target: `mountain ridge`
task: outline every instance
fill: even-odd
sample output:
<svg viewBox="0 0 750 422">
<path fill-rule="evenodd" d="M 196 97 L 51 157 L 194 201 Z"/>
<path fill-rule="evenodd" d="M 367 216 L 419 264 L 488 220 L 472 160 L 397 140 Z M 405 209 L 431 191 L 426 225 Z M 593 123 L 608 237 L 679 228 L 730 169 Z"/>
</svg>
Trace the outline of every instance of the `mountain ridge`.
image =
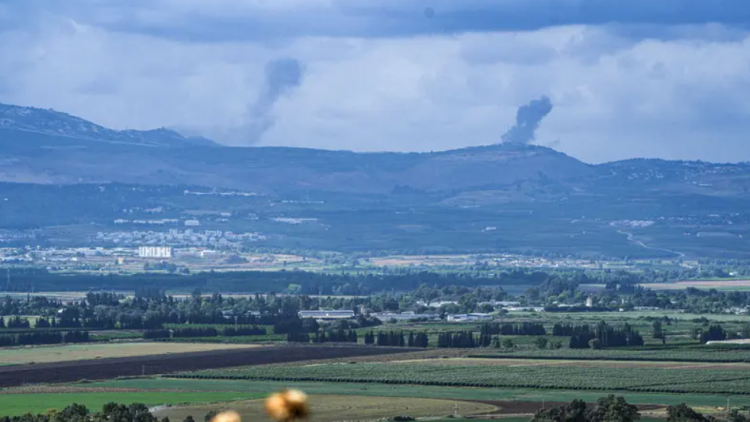
<svg viewBox="0 0 750 422">
<path fill-rule="evenodd" d="M 632 159 L 599 164 L 589 164 L 548 147 L 514 143 L 502 143 L 433 152 L 360 152 L 289 147 L 232 147 L 186 137 L 168 129 L 114 131 L 65 113 L 41 109 L 0 104 L 0 182 L 57 184 L 96 183 L 130 183 L 152 185 L 186 185 L 257 191 L 263 193 L 315 190 L 357 194 L 391 194 L 396 189 L 418 192 L 451 192 L 465 199 L 467 191 L 482 191 L 484 200 L 503 202 L 519 200 L 558 200 L 569 195 L 608 195 L 614 192 L 636 195 L 644 189 L 707 195 L 746 195 L 750 189 L 750 164 L 721 164 L 650 159 Z"/>
<path fill-rule="evenodd" d="M 212 141 L 201 137 L 185 137 L 177 132 L 163 127 L 149 130 L 113 130 L 67 113 L 54 110 L 0 103 L 0 129 L 45 134 L 92 141 L 118 142 L 137 145 L 157 147 L 206 146 L 218 145 Z"/>
</svg>

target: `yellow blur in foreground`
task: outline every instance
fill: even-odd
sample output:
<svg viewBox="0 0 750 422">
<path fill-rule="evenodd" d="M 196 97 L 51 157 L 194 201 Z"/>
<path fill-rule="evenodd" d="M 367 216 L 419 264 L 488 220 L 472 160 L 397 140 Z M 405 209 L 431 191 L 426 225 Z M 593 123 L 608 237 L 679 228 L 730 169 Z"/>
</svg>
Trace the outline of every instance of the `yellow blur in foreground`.
<svg viewBox="0 0 750 422">
<path fill-rule="evenodd" d="M 287 390 L 273 394 L 266 399 L 265 406 L 266 413 L 276 422 L 290 422 L 299 419 L 306 418 L 309 414 L 309 409 L 307 396 L 304 392 L 297 390 Z M 241 422 L 241 417 L 236 411 L 226 411 L 218 414 L 213 418 L 211 422 Z"/>
</svg>

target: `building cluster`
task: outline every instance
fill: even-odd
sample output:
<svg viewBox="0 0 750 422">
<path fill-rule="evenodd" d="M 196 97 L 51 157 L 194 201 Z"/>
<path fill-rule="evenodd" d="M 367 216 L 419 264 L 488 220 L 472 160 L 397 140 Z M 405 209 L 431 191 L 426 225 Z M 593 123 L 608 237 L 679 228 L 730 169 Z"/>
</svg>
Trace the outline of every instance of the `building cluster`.
<svg viewBox="0 0 750 422">
<path fill-rule="evenodd" d="M 258 194 L 253 192 L 230 191 L 224 192 L 215 191 L 205 192 L 185 190 L 183 195 L 206 196 L 228 196 L 251 197 L 258 196 Z"/>
<path fill-rule="evenodd" d="M 455 314 L 447 315 L 446 320 L 450 322 L 467 322 L 486 321 L 492 319 L 492 315 L 487 313 L 470 313 L 466 314 Z"/>
<path fill-rule="evenodd" d="M 279 217 L 275 217 L 270 219 L 270 220 L 275 222 L 288 224 L 297 225 L 308 222 L 315 222 L 319 220 L 316 218 L 299 218 Z"/>
<path fill-rule="evenodd" d="M 401 321 L 426 320 L 432 320 L 439 319 L 439 316 L 436 314 L 420 314 L 410 311 L 398 313 L 392 312 L 383 312 L 371 314 L 374 317 L 383 322 L 387 322 L 392 320 Z"/>
<path fill-rule="evenodd" d="M 179 223 L 179 219 L 151 219 L 147 220 L 141 219 L 130 220 L 126 219 L 117 219 L 113 221 L 115 225 L 123 225 L 127 224 L 142 225 L 176 225 Z"/>
<path fill-rule="evenodd" d="M 183 246 L 210 247 L 218 249 L 231 249 L 239 247 L 248 242 L 256 242 L 267 238 L 258 232 L 246 233 L 235 233 L 230 231 L 212 230 L 199 231 L 191 229 L 181 230 L 175 228 L 165 232 L 153 231 L 138 231 L 98 232 L 95 239 L 100 242 L 112 243 L 124 246 Z"/>
<path fill-rule="evenodd" d="M 168 247 L 160 246 L 140 246 L 138 249 L 138 256 L 142 258 L 172 258 L 172 248 L 167 246 Z"/>
<path fill-rule="evenodd" d="M 350 310 L 306 310 L 298 312 L 299 318 L 310 318 L 322 321 L 333 321 L 347 319 L 351 319 L 356 316 L 355 312 Z M 393 320 L 400 321 L 423 320 L 437 320 L 441 318 L 436 314 L 418 314 L 414 312 L 403 312 L 399 313 L 391 312 L 380 312 L 369 315 L 383 322 L 387 322 Z M 493 314 L 479 313 L 471 313 L 467 314 L 447 315 L 446 320 L 452 322 L 470 322 L 490 320 L 493 318 Z"/>
</svg>

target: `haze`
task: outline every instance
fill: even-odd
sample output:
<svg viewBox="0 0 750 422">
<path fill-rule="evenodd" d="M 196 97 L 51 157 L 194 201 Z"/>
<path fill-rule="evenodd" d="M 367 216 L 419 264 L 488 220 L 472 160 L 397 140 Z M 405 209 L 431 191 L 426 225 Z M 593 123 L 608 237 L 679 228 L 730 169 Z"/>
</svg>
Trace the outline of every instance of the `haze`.
<svg viewBox="0 0 750 422">
<path fill-rule="evenodd" d="M 734 162 L 750 160 L 750 148 L 745 135 L 750 128 L 750 31 L 750 2 L 727 0 L 713 8 L 704 0 L 630 1 L 615 8 L 596 1 L 505 0 L 501 1 L 358 1 L 162 0 L 111 2 L 88 0 L 0 1 L 0 102 L 61 110 L 111 128 L 148 129 L 165 126 L 187 135 L 201 135 L 228 145 L 292 146 L 361 151 L 432 151 L 498 143 L 513 125 L 519 107 L 546 96 L 554 108 L 539 124 L 533 142 L 555 148 L 589 163 L 636 157 Z M 267 69 L 283 72 L 276 76 Z"/>
</svg>

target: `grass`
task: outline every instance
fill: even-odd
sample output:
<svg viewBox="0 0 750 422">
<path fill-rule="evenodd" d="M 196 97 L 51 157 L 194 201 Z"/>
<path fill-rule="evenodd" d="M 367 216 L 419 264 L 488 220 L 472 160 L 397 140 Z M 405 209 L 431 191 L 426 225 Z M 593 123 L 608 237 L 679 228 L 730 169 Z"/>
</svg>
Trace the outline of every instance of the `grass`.
<svg viewBox="0 0 750 422">
<path fill-rule="evenodd" d="M 486 414 L 495 410 L 495 406 L 479 403 L 447 400 L 416 398 L 369 396 L 358 397 L 356 401 L 351 400 L 351 396 L 341 395 L 321 395 L 311 394 L 309 398 L 311 413 L 309 421 L 372 420 L 402 415 L 416 417 L 443 417 L 453 414 L 455 405 L 459 415 Z M 184 420 L 189 414 L 197 420 L 210 411 L 230 408 L 240 413 L 243 421 L 266 421 L 262 400 L 252 400 L 221 404 L 172 407 L 156 411 L 154 415 L 159 418 L 168 417 L 172 420 Z"/>
<path fill-rule="evenodd" d="M 735 346 L 699 346 L 694 347 L 638 349 L 619 348 L 595 350 L 591 349 L 571 349 L 565 348 L 557 350 L 543 349 L 512 349 L 508 350 L 502 349 L 479 349 L 471 356 L 492 358 L 531 359 L 571 360 L 642 361 L 707 362 L 750 362 L 750 348 Z"/>
<path fill-rule="evenodd" d="M 41 413 L 48 409 L 61 409 L 73 403 L 83 404 L 92 410 L 100 410 L 104 404 L 111 402 L 126 403 L 141 403 L 151 406 L 167 404 L 196 403 L 205 403 L 264 398 L 263 393 L 255 392 L 229 391 L 223 392 L 147 392 L 113 392 L 61 393 L 13 394 L 0 394 L 0 408 L 3 416 L 21 415 L 28 412 L 35 413 Z"/>
<path fill-rule="evenodd" d="M 252 347 L 248 346 L 217 344 L 179 343 L 157 342 L 136 342 L 138 343 L 84 344 L 51 346 L 21 347 L 0 349 L 0 362 L 7 364 L 44 363 L 92 359 L 151 355 L 205 351 L 244 347 Z"/>
<path fill-rule="evenodd" d="M 234 377 L 238 379 L 344 382 L 454 386 L 614 391 L 621 390 L 644 392 L 739 394 L 750 395 L 750 367 L 732 366 L 730 370 L 717 370 L 713 367 L 684 365 L 657 367 L 653 365 L 631 365 L 627 368 L 619 368 L 615 364 L 586 367 L 576 364 L 547 363 L 536 360 L 520 360 L 512 365 L 484 365 L 459 361 L 443 362 L 432 360 L 401 363 L 369 363 L 349 364 L 339 363 L 308 366 L 256 366 L 198 371 L 185 376 L 212 378 Z"/>
<path fill-rule="evenodd" d="M 544 390 L 516 388 L 490 388 L 394 385 L 349 383 L 225 380 L 203 380 L 156 378 L 117 380 L 87 384 L 91 387 L 151 389 L 182 389 L 194 391 L 238 391 L 250 393 L 256 392 L 265 394 L 290 387 L 298 388 L 310 394 L 329 394 L 363 396 L 408 397 L 446 399 L 483 400 L 516 400 L 540 402 L 545 401 L 571 401 L 578 398 L 594 403 L 598 398 L 611 393 L 624 396 L 628 402 L 642 404 L 662 404 L 666 405 L 685 403 L 692 406 L 706 406 L 711 407 L 726 406 L 728 395 L 692 394 L 645 393 L 624 391 L 605 392 L 597 391 Z M 750 405 L 750 396 L 730 396 L 732 406 Z"/>
</svg>

